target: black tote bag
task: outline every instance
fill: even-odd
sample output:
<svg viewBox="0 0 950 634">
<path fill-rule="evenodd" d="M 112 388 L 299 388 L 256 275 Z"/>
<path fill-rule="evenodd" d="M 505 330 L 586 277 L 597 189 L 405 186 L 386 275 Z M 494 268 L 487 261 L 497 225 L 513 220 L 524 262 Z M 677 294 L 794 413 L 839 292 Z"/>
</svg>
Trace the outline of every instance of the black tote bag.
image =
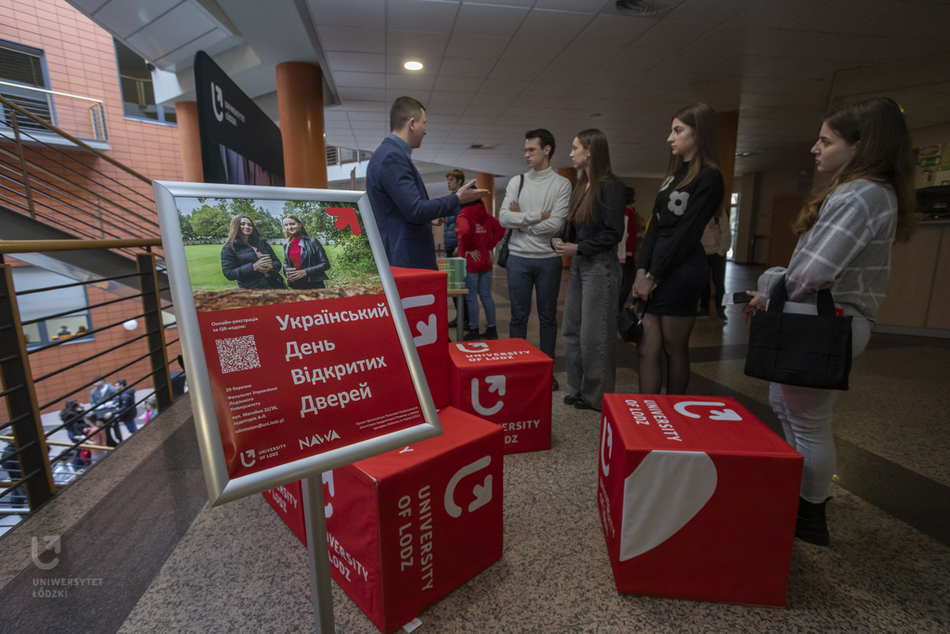
<svg viewBox="0 0 950 634">
<path fill-rule="evenodd" d="M 819 291 L 817 298 L 818 315 L 783 313 L 788 298 L 784 275 L 772 292 L 767 310 L 753 312 L 745 369 L 745 375 L 787 385 L 824 389 L 849 390 L 848 380 L 852 362 L 852 347 L 851 316 L 837 316 L 832 295 L 829 289 Z"/>
</svg>

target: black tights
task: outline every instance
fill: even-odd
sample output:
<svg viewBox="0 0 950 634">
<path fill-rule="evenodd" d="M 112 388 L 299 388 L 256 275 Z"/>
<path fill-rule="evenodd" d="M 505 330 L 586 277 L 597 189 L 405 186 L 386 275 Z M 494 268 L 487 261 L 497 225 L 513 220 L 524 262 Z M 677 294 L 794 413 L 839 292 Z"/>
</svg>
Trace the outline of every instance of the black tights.
<svg viewBox="0 0 950 634">
<path fill-rule="evenodd" d="M 690 379 L 689 340 L 696 316 L 663 316 L 646 314 L 643 319 L 643 334 L 637 348 L 639 360 L 639 393 L 644 394 L 659 394 L 662 386 L 662 363 L 661 358 L 664 352 L 667 359 L 667 394 L 685 394 Z"/>
</svg>

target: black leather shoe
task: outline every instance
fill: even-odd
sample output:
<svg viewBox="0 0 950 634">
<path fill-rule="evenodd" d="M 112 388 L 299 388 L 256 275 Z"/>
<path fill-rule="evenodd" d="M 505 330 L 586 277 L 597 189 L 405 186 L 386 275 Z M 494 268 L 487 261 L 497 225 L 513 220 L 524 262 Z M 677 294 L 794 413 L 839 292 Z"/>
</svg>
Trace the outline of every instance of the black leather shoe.
<svg viewBox="0 0 950 634">
<path fill-rule="evenodd" d="M 563 400 L 564 404 L 569 405 L 573 405 L 578 402 L 579 398 L 570 395 L 566 395 Z"/>
<path fill-rule="evenodd" d="M 594 410 L 595 408 L 590 405 L 585 401 L 579 397 L 573 405 L 575 409 L 582 410 Z"/>
</svg>

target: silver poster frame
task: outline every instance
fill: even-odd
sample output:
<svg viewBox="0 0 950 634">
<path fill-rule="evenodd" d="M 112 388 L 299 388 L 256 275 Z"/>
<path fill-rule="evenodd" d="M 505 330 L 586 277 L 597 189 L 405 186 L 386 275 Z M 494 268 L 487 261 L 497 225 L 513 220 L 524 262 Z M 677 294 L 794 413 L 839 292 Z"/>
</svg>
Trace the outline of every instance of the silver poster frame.
<svg viewBox="0 0 950 634">
<path fill-rule="evenodd" d="M 180 336 L 203 469 L 210 503 L 215 506 L 306 478 L 439 435 L 442 430 L 404 312 L 368 197 L 363 191 L 336 190 L 152 181 L 171 293 Z M 379 272 L 389 309 L 393 319 L 425 422 L 417 425 L 252 474 L 231 479 L 228 474 L 197 317 L 175 200 L 179 198 L 247 198 L 260 200 L 338 202 L 350 203 L 358 208 Z"/>
</svg>

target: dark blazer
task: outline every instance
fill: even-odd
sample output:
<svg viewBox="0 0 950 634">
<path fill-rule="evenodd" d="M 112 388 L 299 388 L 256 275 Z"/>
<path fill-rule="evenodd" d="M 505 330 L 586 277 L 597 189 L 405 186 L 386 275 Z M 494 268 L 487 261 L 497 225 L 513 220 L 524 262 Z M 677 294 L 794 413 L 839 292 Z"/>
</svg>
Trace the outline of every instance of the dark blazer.
<svg viewBox="0 0 950 634">
<path fill-rule="evenodd" d="M 325 288 L 324 281 L 328 279 L 326 272 L 330 267 L 329 259 L 322 245 L 317 239 L 307 236 L 302 236 L 300 241 L 301 257 L 301 269 L 306 270 L 307 277 L 296 282 L 286 281 L 289 287 L 295 289 L 302 289 Z M 284 264 L 285 270 L 293 266 L 289 258 L 290 240 L 284 244 Z"/>
<path fill-rule="evenodd" d="M 625 214 L 625 186 L 622 180 L 610 173 L 605 179 L 601 187 L 601 201 L 595 205 L 595 216 L 593 222 L 582 224 L 566 221 L 559 232 L 554 236 L 566 242 L 575 242 L 578 246 L 578 255 L 590 256 L 613 248 L 622 240 Z"/>
<path fill-rule="evenodd" d="M 269 277 L 257 271 L 252 267 L 258 258 L 253 249 L 238 237 L 230 244 L 225 244 L 221 252 L 222 272 L 228 280 L 237 281 L 239 288 L 248 289 L 286 288 L 280 275 L 281 261 L 276 255 L 271 246 L 265 241 L 261 241 L 261 245 L 258 250 L 262 253 L 270 256 L 273 264 L 273 268 Z"/>
<path fill-rule="evenodd" d="M 436 218 L 457 215 L 460 210 L 458 197 L 454 194 L 433 200 L 429 200 L 422 178 L 410 159 L 395 141 L 387 137 L 373 154 L 367 167 L 366 182 L 367 192 L 390 265 L 394 266 L 437 270 L 434 241 L 430 222 Z"/>
</svg>

